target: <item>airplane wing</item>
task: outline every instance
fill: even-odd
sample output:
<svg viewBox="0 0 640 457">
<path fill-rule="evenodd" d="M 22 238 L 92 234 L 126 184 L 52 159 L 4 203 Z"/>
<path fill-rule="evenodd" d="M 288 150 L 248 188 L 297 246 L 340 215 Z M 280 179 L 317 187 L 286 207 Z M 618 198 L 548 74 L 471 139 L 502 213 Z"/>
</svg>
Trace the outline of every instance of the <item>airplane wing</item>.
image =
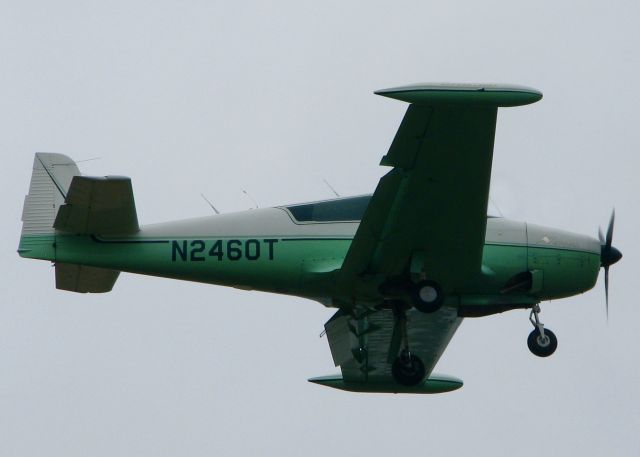
<svg viewBox="0 0 640 457">
<path fill-rule="evenodd" d="M 442 392 L 460 387 L 463 382 L 450 378 L 435 378 L 430 374 L 461 322 L 455 306 L 456 298 L 470 278 L 480 273 L 485 236 L 495 128 L 498 107 L 524 105 L 539 100 L 543 95 L 532 89 L 511 86 L 445 85 L 419 85 L 384 90 L 375 93 L 411 103 L 387 154 L 382 158 L 381 165 L 393 167 L 380 181 L 366 210 L 341 268 L 337 273 L 336 290 L 343 301 L 351 304 L 332 318 L 325 326 L 335 364 L 341 367 L 342 377 L 317 378 L 311 381 L 347 390 L 385 392 Z M 409 387 L 398 385 L 392 374 L 392 366 L 400 351 L 403 338 L 400 321 L 391 310 L 377 307 L 387 296 L 380 290 L 392 284 L 404 284 L 410 279 L 416 281 L 427 279 L 438 282 L 451 301 L 435 312 L 426 314 L 413 309 L 406 313 L 406 339 L 411 353 L 421 359 L 426 368 L 425 381 Z"/>
<path fill-rule="evenodd" d="M 393 379 L 391 367 L 398 353 L 401 341 L 400 331 L 391 310 L 374 310 L 356 317 L 342 310 L 338 311 L 325 325 L 326 333 L 335 365 L 341 367 L 342 377 L 331 376 L 311 379 L 312 382 L 351 391 L 382 392 L 427 393 L 445 392 L 462 387 L 462 382 L 456 378 L 430 374 L 461 322 L 454 308 L 444 307 L 434 313 L 427 314 L 414 310 L 407 312 L 407 327 L 408 337 L 411 342 L 411 352 L 419 357 L 425 365 L 427 379 L 425 383 L 410 387 L 399 385 Z"/>
<path fill-rule="evenodd" d="M 130 178 L 117 176 L 98 177 L 74 176 L 66 196 L 64 205 L 60 207 L 54 223 L 54 229 L 79 234 L 99 234 L 103 235 L 136 233 L 139 229 L 131 182 Z"/>
<path fill-rule="evenodd" d="M 409 107 L 388 152 L 380 164 L 393 167 L 380 181 L 372 197 L 338 275 L 337 284 L 341 295 L 360 300 L 379 297 L 378 288 L 383 282 L 406 274 L 419 275 L 440 283 L 445 294 L 453 295 L 461 289 L 469 278 L 480 271 L 485 235 L 490 178 L 497 110 L 498 106 L 516 106 L 535 102 L 543 96 L 533 89 L 512 86 L 445 85 L 417 85 L 379 91 L 375 94 L 410 102 Z"/>
</svg>

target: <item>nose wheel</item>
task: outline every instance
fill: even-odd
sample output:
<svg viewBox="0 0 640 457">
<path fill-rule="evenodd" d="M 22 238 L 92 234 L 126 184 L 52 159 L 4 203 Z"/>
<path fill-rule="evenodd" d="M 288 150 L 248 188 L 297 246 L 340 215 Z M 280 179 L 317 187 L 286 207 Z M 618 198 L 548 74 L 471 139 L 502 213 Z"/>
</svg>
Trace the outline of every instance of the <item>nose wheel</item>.
<svg viewBox="0 0 640 457">
<path fill-rule="evenodd" d="M 529 335 L 527 339 L 527 344 L 531 352 L 538 357 L 547 357 L 551 355 L 555 352 L 558 343 L 555 334 L 550 330 L 544 328 L 544 324 L 539 320 L 540 307 L 536 304 L 532 308 L 529 318 L 530 321 L 534 327 L 534 329 Z"/>
</svg>

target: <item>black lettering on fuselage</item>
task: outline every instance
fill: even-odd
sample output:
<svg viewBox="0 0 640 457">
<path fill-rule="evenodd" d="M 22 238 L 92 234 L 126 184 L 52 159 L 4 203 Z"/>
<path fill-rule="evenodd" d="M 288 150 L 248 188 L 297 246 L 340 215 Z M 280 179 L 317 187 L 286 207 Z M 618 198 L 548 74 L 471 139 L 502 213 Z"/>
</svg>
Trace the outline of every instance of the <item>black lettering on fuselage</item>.
<svg viewBox="0 0 640 457">
<path fill-rule="evenodd" d="M 255 239 L 240 240 L 236 239 L 223 240 L 219 239 L 215 240 L 172 240 L 171 258 L 174 263 L 179 260 L 183 261 L 198 262 L 217 260 L 218 261 L 226 260 L 235 261 L 243 260 L 254 261 L 260 260 L 265 252 L 268 252 L 267 258 L 271 261 L 275 258 L 274 245 L 280 240 L 276 239 L 265 239 L 261 240 Z M 263 247 L 263 243 L 267 245 L 265 250 Z"/>
<path fill-rule="evenodd" d="M 239 247 L 243 243 L 239 240 L 228 240 L 227 243 L 227 247 L 226 251 L 228 259 L 234 261 L 240 260 L 242 257 L 242 251 Z"/>
<path fill-rule="evenodd" d="M 191 248 L 190 261 L 204 261 L 205 259 L 202 253 L 205 249 L 205 245 L 204 241 L 200 240 L 194 240 L 190 243 L 192 250 Z"/>
<path fill-rule="evenodd" d="M 246 240 L 245 247 L 245 257 L 249 260 L 255 260 L 259 259 L 260 255 L 260 242 L 254 239 Z"/>
<path fill-rule="evenodd" d="M 172 243 L 172 261 L 176 261 L 177 259 L 177 254 L 180 256 L 181 260 L 186 261 L 187 259 L 187 241 L 185 240 L 182 241 L 182 250 L 180 247 L 177 240 L 173 240 Z"/>
<path fill-rule="evenodd" d="M 278 242 L 278 239 L 264 239 L 263 241 L 268 244 L 269 254 L 269 260 L 273 260 L 274 258 L 274 244 Z"/>
</svg>

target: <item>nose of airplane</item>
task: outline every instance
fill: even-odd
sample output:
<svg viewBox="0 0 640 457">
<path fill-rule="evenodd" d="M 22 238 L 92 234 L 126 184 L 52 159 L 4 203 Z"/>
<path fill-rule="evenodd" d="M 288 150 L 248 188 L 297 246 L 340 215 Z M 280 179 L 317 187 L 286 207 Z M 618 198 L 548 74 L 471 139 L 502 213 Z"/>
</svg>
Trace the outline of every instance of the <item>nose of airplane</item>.
<svg viewBox="0 0 640 457">
<path fill-rule="evenodd" d="M 605 294 L 607 318 L 608 320 L 608 300 L 609 278 L 609 267 L 619 261 L 622 257 L 622 253 L 616 248 L 612 246 L 612 241 L 615 218 L 615 209 L 612 213 L 606 235 L 606 239 L 601 230 L 599 230 L 599 237 L 601 245 L 601 266 L 604 267 L 605 281 Z"/>
<path fill-rule="evenodd" d="M 613 209 L 605 238 L 601 230 L 599 230 L 599 238 L 601 246 L 601 266 L 607 270 L 609 266 L 614 264 L 622 258 L 622 253 L 612 245 L 612 241 L 615 219 L 615 211 Z"/>
<path fill-rule="evenodd" d="M 602 245 L 601 248 L 601 265 L 604 267 L 608 267 L 618 262 L 623 256 L 620 250 L 612 246 Z"/>
</svg>

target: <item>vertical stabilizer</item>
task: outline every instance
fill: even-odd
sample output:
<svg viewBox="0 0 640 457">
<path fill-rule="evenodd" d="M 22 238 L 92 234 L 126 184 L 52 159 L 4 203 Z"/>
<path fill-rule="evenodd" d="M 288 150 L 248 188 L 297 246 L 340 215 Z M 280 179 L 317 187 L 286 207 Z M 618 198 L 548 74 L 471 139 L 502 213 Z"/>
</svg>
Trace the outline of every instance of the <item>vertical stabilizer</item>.
<svg viewBox="0 0 640 457">
<path fill-rule="evenodd" d="M 25 198 L 22 217 L 23 224 L 22 235 L 49 233 L 53 233 L 53 224 L 59 207 L 63 204 L 73 176 L 80 175 L 79 170 L 74 161 L 65 155 L 54 153 L 35 153 L 32 175 L 28 194 Z"/>
<path fill-rule="evenodd" d="M 63 154 L 51 153 L 35 153 L 32 175 L 28 194 L 25 198 L 22 216 L 23 224 L 18 252 L 21 256 L 54 260 L 54 230 L 53 226 L 58 210 L 63 204 L 73 176 L 80 175 L 79 169 L 73 160 Z"/>
</svg>

